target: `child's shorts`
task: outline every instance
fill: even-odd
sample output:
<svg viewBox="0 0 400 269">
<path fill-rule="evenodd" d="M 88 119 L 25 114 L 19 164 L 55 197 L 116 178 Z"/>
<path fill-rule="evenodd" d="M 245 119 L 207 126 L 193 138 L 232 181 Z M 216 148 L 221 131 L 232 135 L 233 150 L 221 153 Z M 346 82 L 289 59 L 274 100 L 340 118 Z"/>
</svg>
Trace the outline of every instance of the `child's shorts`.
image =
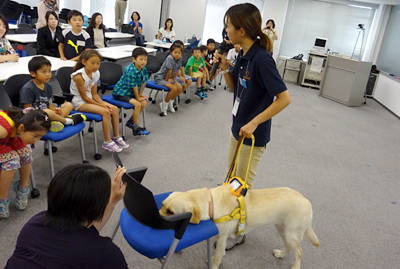
<svg viewBox="0 0 400 269">
<path fill-rule="evenodd" d="M 0 154 L 0 161 L 1 165 L 0 166 L 1 171 L 6 171 L 18 169 L 23 165 L 29 164 L 33 162 L 32 155 L 32 150 L 30 145 L 26 145 L 26 146 L 18 150 L 10 150 L 12 151 L 6 153 Z"/>
<path fill-rule="evenodd" d="M 197 78 L 202 77 L 203 77 L 203 73 L 199 71 L 195 72 L 192 73 L 193 77 L 197 79 Z"/>
<path fill-rule="evenodd" d="M 113 97 L 115 100 L 124 102 L 129 103 L 131 99 L 135 99 L 135 96 L 130 95 L 122 96 L 117 95 L 113 95 Z"/>
<path fill-rule="evenodd" d="M 190 76 L 185 74 L 185 82 L 181 82 L 180 78 L 178 77 L 180 76 L 176 76 L 174 80 L 174 82 L 178 82 L 179 84 L 183 86 L 184 85 L 186 84 L 186 80 L 187 80 L 192 78 Z"/>
</svg>

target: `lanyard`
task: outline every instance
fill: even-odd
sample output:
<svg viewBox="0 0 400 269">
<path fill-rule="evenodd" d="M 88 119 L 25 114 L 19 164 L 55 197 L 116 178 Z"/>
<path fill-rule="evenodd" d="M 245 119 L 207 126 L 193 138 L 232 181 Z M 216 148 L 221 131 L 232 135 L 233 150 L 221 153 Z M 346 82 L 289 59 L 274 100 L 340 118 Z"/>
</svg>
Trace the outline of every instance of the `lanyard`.
<svg viewBox="0 0 400 269">
<path fill-rule="evenodd" d="M 238 83 L 237 84 L 237 96 L 238 94 L 237 98 L 241 99 L 241 97 L 243 93 L 245 88 L 247 88 L 247 85 L 246 87 L 239 82 L 241 79 L 239 74 L 238 80 L 239 79 Z M 246 70 L 244 74 L 247 74 L 250 61 L 250 60 L 249 58 L 247 65 Z M 239 84 L 241 85 L 243 89 L 242 90 L 239 96 Z M 240 60 L 241 59 L 237 60 L 240 61 Z M 244 81 L 246 80 L 244 79 L 243 79 Z"/>
</svg>

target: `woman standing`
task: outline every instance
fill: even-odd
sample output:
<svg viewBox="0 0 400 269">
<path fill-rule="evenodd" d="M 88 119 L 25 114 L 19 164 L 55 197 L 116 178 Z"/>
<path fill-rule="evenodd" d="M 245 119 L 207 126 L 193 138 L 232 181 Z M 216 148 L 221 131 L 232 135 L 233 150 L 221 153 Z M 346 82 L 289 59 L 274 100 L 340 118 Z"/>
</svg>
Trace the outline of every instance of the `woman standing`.
<svg viewBox="0 0 400 269">
<path fill-rule="evenodd" d="M 41 0 L 38 5 L 38 20 L 36 25 L 36 29 L 38 29 L 46 25 L 46 21 L 45 18 L 47 11 L 54 11 L 57 15 L 59 12 L 59 8 L 57 4 L 57 0 Z"/>
<path fill-rule="evenodd" d="M 229 8 L 224 17 L 224 22 L 228 36 L 233 44 L 240 44 L 242 49 L 239 53 L 233 71 L 229 72 L 229 67 L 225 57 L 216 52 L 214 60 L 220 59 L 220 67 L 224 74 L 225 80 L 228 86 L 234 93 L 234 103 L 232 113 L 233 118 L 228 153 L 228 171 L 233 158 L 240 135 L 245 137 L 238 161 L 235 176 L 245 178 L 249 158 L 251 158 L 251 164 L 247 180 L 249 189 L 253 189 L 253 182 L 257 169 L 270 138 L 271 126 L 271 118 L 288 106 L 291 101 L 289 93 L 276 68 L 275 62 L 271 56 L 272 48 L 272 41 L 261 31 L 261 13 L 254 5 L 246 3 L 233 6 Z M 233 239 L 229 238 L 226 245 L 226 249 L 231 249 L 236 245 L 244 243 L 246 235 L 240 235 Z M 255 136 L 255 147 L 250 157 L 251 142 L 251 135 Z"/>
<path fill-rule="evenodd" d="M 62 33 L 62 29 L 58 24 L 58 18 L 57 14 L 53 11 L 47 11 L 45 18 L 47 26 L 43 27 L 38 30 L 37 39 L 38 46 L 39 50 L 39 54 L 51 56 L 55 57 L 60 58 L 58 47 L 59 43 L 58 40 L 58 36 Z"/>
<path fill-rule="evenodd" d="M 105 36 L 105 27 L 103 23 L 103 18 L 101 13 L 94 13 L 91 18 L 89 25 L 86 30 L 89 34 L 94 46 L 97 48 L 102 48 L 107 47 Z"/>
<path fill-rule="evenodd" d="M 276 30 L 274 30 L 275 26 L 275 24 L 274 20 L 270 19 L 269 19 L 266 24 L 266 25 L 262 30 L 262 32 L 268 36 L 271 40 L 273 43 L 276 40 L 278 40 L 278 36 Z"/>
<path fill-rule="evenodd" d="M 175 31 L 171 29 L 173 28 L 173 22 L 171 18 L 168 18 L 165 23 L 165 27 L 161 27 L 159 30 L 157 37 L 157 39 L 162 40 L 165 38 L 169 40 L 166 41 L 170 42 L 174 39 L 175 35 Z"/>
</svg>

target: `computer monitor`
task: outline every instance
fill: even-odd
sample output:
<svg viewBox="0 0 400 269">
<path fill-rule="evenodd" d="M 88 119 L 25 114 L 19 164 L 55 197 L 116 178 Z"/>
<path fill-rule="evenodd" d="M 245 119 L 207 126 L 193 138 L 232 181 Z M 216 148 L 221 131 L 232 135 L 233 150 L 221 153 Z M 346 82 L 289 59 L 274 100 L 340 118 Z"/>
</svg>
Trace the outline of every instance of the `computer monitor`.
<svg viewBox="0 0 400 269">
<path fill-rule="evenodd" d="M 313 48 L 317 50 L 321 50 L 325 51 L 327 48 L 327 43 L 328 39 L 326 38 L 321 38 L 317 37 L 315 40 L 315 44 L 314 44 Z"/>
</svg>

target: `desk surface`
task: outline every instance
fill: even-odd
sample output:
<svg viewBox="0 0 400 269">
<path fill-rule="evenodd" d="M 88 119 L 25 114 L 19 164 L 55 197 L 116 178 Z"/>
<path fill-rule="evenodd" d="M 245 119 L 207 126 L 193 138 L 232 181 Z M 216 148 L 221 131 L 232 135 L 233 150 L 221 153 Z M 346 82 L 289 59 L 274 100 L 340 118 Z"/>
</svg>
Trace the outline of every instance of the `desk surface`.
<svg viewBox="0 0 400 269">
<path fill-rule="evenodd" d="M 18 26 L 15 24 L 9 24 L 9 29 L 12 30 L 18 29 Z"/>
<path fill-rule="evenodd" d="M 9 41 L 12 41 L 20 43 L 36 43 L 37 41 L 37 34 L 8 34 L 6 36 Z"/>
<path fill-rule="evenodd" d="M 116 32 L 106 32 L 105 35 L 105 37 L 110 39 L 125 38 L 131 38 L 135 36 L 136 35 L 126 33 Z"/>
<path fill-rule="evenodd" d="M 2 70 L 0 73 L 0 81 L 4 81 L 13 75 L 18 74 L 29 74 L 28 67 L 28 62 L 35 56 L 30 56 L 26 57 L 21 57 L 18 62 L 8 63 L 1 63 L 0 65 Z M 52 57 L 48 56 L 43 56 L 45 57 L 50 61 L 52 65 L 51 67 L 51 71 L 56 71 L 62 67 L 66 66 L 73 67 L 76 65 L 76 61 L 63 61 L 59 58 Z"/>
<path fill-rule="evenodd" d="M 157 47 L 169 49 L 171 47 L 172 43 L 164 43 L 166 44 L 162 43 L 146 42 L 143 44 L 155 47 Z M 184 43 L 184 47 L 185 46 L 189 45 L 189 43 Z"/>
<path fill-rule="evenodd" d="M 121 46 L 117 46 L 98 49 L 97 49 L 103 57 L 108 59 L 117 60 L 125 58 L 129 58 L 132 57 L 132 52 L 134 49 L 139 47 L 140 46 L 128 45 L 123 45 Z M 157 50 L 156 49 L 143 47 L 148 53 L 156 52 Z"/>
</svg>

